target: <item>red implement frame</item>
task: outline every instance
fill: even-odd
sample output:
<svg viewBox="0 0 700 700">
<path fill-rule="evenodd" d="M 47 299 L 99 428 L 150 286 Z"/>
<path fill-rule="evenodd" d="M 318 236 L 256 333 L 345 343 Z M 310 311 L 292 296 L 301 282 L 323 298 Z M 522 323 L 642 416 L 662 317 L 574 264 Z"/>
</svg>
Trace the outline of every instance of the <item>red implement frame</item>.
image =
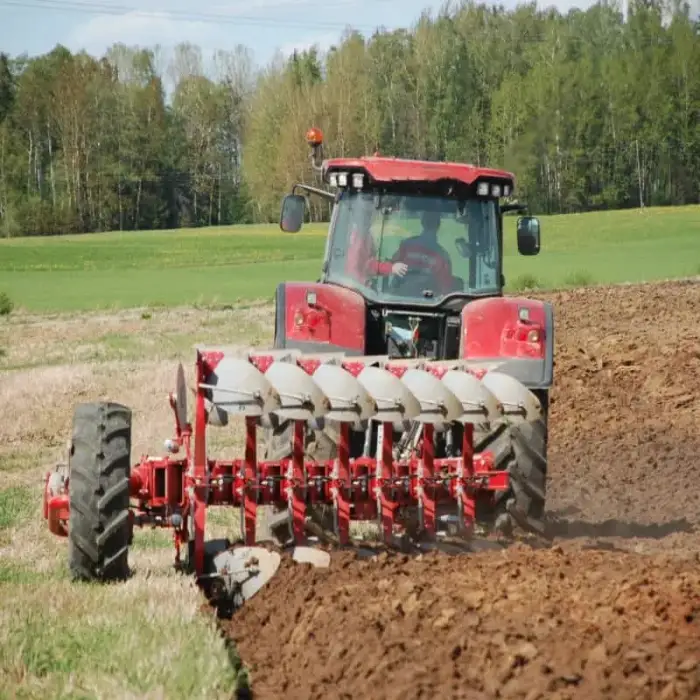
<svg viewBox="0 0 700 700">
<path fill-rule="evenodd" d="M 386 542 L 393 538 L 398 508 L 418 505 L 426 538 L 435 538 L 437 504 L 454 502 L 463 530 L 469 534 L 474 524 L 476 492 L 508 489 L 508 472 L 494 471 L 492 453 L 473 454 L 473 426 L 465 423 L 461 457 L 435 459 L 434 426 L 425 423 L 420 448 L 407 460 L 393 460 L 393 424 L 381 424 L 381 460 L 369 457 L 350 459 L 350 425 L 341 424 L 338 459 L 319 462 L 304 458 L 305 421 L 295 421 L 291 458 L 274 461 L 257 460 L 258 418 L 246 417 L 246 442 L 244 458 L 225 461 L 209 459 L 206 453 L 206 390 L 200 387 L 224 356 L 222 352 L 198 351 L 196 368 L 197 386 L 193 428 L 189 423 L 181 426 L 174 396 L 169 397 L 175 417 L 175 438 L 168 445 L 172 455 L 156 458 L 143 457 L 131 470 L 130 487 L 132 500 L 131 523 L 137 526 L 173 527 L 177 564 L 183 544 L 191 544 L 196 574 L 204 573 L 204 539 L 207 505 L 225 505 L 241 507 L 245 544 L 254 545 L 257 505 L 274 505 L 291 510 L 293 537 L 298 544 L 304 543 L 306 507 L 314 503 L 335 506 L 339 544 L 348 544 L 350 520 L 378 519 Z M 50 491 L 48 474 L 44 497 L 44 516 L 52 533 L 67 537 L 69 520 L 69 479 L 60 493 Z M 249 359 L 264 373 L 275 358 L 260 354 Z M 318 366 L 318 361 L 300 359 L 296 362 L 310 375 Z M 364 364 L 347 361 L 342 367 L 357 376 Z M 388 364 L 385 368 L 400 376 L 407 368 Z M 425 367 L 439 377 L 446 369 Z"/>
</svg>

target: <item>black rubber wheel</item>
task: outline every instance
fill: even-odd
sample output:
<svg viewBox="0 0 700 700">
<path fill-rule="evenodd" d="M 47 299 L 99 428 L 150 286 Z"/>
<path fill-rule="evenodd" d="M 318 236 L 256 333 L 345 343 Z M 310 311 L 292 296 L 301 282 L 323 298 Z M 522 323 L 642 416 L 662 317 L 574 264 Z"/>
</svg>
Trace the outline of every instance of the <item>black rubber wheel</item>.
<svg viewBox="0 0 700 700">
<path fill-rule="evenodd" d="M 475 448 L 477 452 L 491 451 L 494 455 L 495 469 L 508 471 L 510 478 L 510 488 L 495 495 L 493 508 L 479 514 L 479 519 L 483 518 L 492 524 L 505 535 L 510 535 L 516 525 L 525 531 L 545 536 L 548 424 L 548 393 L 538 395 L 543 407 L 543 415 L 538 421 L 508 426 L 502 423 L 490 434 L 475 436 Z"/>
<path fill-rule="evenodd" d="M 74 413 L 70 468 L 69 566 L 73 577 L 78 580 L 108 582 L 128 578 L 128 552 L 131 529 L 129 523 L 131 432 L 132 413 L 127 407 L 114 403 L 88 403 L 78 405 Z"/>
</svg>

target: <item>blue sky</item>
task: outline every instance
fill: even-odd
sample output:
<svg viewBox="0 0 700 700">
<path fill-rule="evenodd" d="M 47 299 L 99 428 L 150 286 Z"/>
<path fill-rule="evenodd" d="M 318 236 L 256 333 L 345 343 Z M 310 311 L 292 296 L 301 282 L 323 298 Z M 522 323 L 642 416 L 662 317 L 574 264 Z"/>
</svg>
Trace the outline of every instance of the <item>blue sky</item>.
<svg viewBox="0 0 700 700">
<path fill-rule="evenodd" d="M 255 64 L 266 64 L 278 50 L 286 54 L 295 49 L 317 44 L 323 49 L 338 40 L 345 26 L 351 26 L 369 34 L 377 26 L 392 28 L 411 25 L 425 9 L 436 13 L 444 0 L 103 0 L 0 0 L 0 50 L 16 55 L 26 52 L 32 55 L 48 52 L 59 42 L 74 51 L 83 49 L 99 57 L 112 43 L 121 42 L 129 45 L 150 46 L 159 44 L 165 49 L 185 40 L 201 46 L 207 53 L 217 49 L 232 49 L 240 43 L 252 49 Z M 574 6 L 586 9 L 594 0 L 537 0 L 540 6 L 556 5 L 562 12 Z M 503 6 L 514 7 L 517 0 L 504 0 Z"/>
</svg>

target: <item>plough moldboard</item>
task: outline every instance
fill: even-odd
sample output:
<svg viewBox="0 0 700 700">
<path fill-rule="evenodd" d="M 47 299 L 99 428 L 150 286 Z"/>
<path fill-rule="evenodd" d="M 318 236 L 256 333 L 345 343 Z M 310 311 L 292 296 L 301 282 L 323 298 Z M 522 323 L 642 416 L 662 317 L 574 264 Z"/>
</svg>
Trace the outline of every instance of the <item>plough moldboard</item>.
<svg viewBox="0 0 700 700">
<path fill-rule="evenodd" d="M 350 521 L 377 521 L 384 545 L 395 546 L 404 521 L 402 513 L 413 512 L 411 539 L 430 546 L 440 539 L 438 511 L 450 511 L 459 537 L 467 543 L 473 531 L 477 495 L 509 488 L 508 472 L 494 471 L 492 453 L 474 454 L 474 426 L 503 420 L 526 421 L 537 419 L 542 409 L 536 396 L 514 378 L 494 370 L 475 369 L 463 361 L 392 360 L 386 357 L 352 357 L 334 353 L 307 355 L 292 351 L 251 352 L 244 356 L 223 346 L 197 349 L 194 423 L 188 422 L 187 395 L 183 367 L 178 368 L 175 393 L 169 397 L 175 418 L 175 437 L 166 441 L 166 457 L 143 457 L 137 465 L 127 467 L 123 477 L 127 483 L 125 551 L 135 526 L 169 527 L 173 530 L 177 565 L 183 548 L 200 581 L 213 577 L 244 599 L 255 593 L 275 573 L 281 558 L 274 550 L 255 546 L 259 508 L 269 505 L 289 514 L 290 534 L 296 559 L 327 566 L 327 554 L 315 556 L 308 550 L 308 515 L 320 506 L 332 512 L 331 542 L 340 547 L 350 544 Z M 71 464 L 47 475 L 43 512 L 53 534 L 70 537 L 72 519 Z M 204 539 L 207 505 L 240 507 L 243 547 L 207 556 Z M 212 459 L 207 453 L 207 426 L 224 426 L 236 415 L 244 421 L 246 439 L 244 457 L 230 460 Z M 289 456 L 273 461 L 258 460 L 258 433 L 286 422 L 291 426 Z M 305 451 L 308 430 L 325 430 L 332 425 L 338 443 L 335 459 L 311 460 Z M 109 566 L 116 556 L 97 552 L 100 534 L 95 534 L 94 578 L 110 578 Z M 129 424 L 127 455 L 130 450 L 130 410 L 117 404 L 103 404 L 101 415 L 108 416 L 113 409 L 127 413 Z M 363 434 L 361 455 L 350 453 L 355 433 Z M 118 481 L 107 484 L 110 493 L 120 486 Z M 96 529 L 112 528 L 112 521 Z M 98 479 L 97 491 L 106 492 Z M 74 426 L 73 461 L 76 446 Z"/>
</svg>

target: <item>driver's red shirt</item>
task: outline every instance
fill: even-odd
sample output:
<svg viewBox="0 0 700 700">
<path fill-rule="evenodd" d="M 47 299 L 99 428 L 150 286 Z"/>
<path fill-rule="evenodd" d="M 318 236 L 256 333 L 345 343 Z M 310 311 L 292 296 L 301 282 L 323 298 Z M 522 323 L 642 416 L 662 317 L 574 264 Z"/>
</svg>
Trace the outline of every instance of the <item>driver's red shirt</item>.
<svg viewBox="0 0 700 700">
<path fill-rule="evenodd" d="M 378 275 L 390 275 L 392 268 L 393 262 L 379 262 L 371 233 L 363 233 L 355 228 L 350 233 L 345 269 L 345 273 L 365 285 L 370 277 Z"/>
<path fill-rule="evenodd" d="M 419 237 L 403 240 L 392 259 L 393 262 L 404 262 L 410 269 L 418 269 L 431 273 L 441 288 L 437 292 L 441 294 L 449 293 L 453 287 L 453 280 L 451 262 L 447 254 L 423 244 Z"/>
</svg>

